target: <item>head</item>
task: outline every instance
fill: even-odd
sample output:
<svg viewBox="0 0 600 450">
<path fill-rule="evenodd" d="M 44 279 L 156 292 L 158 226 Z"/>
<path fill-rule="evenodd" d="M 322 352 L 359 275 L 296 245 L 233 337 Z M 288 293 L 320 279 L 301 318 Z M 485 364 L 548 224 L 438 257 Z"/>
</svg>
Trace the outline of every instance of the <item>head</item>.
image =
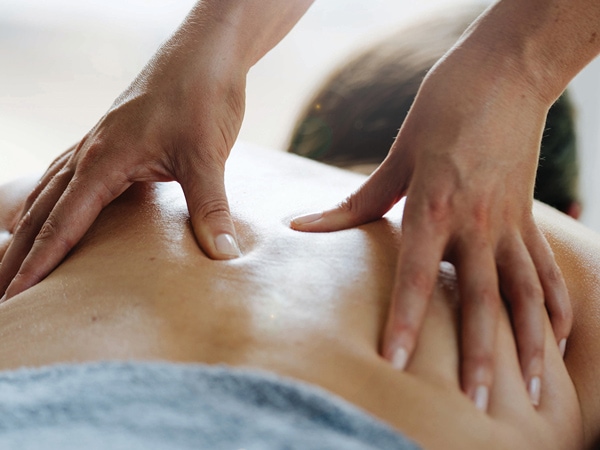
<svg viewBox="0 0 600 450">
<path fill-rule="evenodd" d="M 443 54 L 450 49 L 469 25 L 485 9 L 481 4 L 446 11 L 395 33 L 359 53 L 334 71 L 319 88 L 297 121 L 288 148 L 289 152 L 337 166 L 369 173 L 385 158 L 427 72 Z M 541 147 L 540 162 L 536 179 L 535 195 L 537 199 L 575 217 L 579 215 L 578 184 L 578 164 L 576 150 L 573 110 L 569 97 L 565 92 L 549 111 Z"/>
</svg>

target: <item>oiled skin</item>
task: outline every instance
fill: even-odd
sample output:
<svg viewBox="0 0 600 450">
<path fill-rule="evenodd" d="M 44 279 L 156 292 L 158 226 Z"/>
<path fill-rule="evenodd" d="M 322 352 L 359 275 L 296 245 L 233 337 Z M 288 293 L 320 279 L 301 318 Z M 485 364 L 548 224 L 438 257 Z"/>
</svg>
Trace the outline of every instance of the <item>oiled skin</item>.
<svg viewBox="0 0 600 450">
<path fill-rule="evenodd" d="M 320 234 L 297 233 L 288 227 L 289 218 L 299 213 L 329 206 L 362 181 L 362 177 L 291 156 L 240 145 L 227 165 L 227 188 L 244 257 L 231 261 L 212 261 L 200 252 L 192 234 L 183 197 L 177 184 L 137 184 L 104 211 L 84 240 L 45 281 L 0 306 L 0 370 L 57 363 L 123 359 L 219 363 L 260 368 L 322 386 L 398 428 L 425 447 L 445 449 L 486 448 L 561 449 L 590 447 L 598 434 L 600 393 L 595 379 L 600 370 L 598 284 L 600 238 L 560 214 L 540 206 L 535 211 L 540 225 L 546 230 L 568 284 L 575 312 L 575 325 L 567 347 L 566 370 L 547 323 L 546 365 L 541 404 L 537 410 L 531 406 L 520 372 L 510 326 L 505 316 L 498 331 L 498 361 L 488 414 L 479 413 L 459 388 L 456 294 L 451 278 L 438 286 L 416 354 L 405 373 L 399 373 L 377 355 L 392 283 L 397 249 L 401 241 L 399 207 L 384 220 L 343 232 Z M 27 189 L 14 184 L 0 190 L 0 226 L 10 229 Z"/>
</svg>

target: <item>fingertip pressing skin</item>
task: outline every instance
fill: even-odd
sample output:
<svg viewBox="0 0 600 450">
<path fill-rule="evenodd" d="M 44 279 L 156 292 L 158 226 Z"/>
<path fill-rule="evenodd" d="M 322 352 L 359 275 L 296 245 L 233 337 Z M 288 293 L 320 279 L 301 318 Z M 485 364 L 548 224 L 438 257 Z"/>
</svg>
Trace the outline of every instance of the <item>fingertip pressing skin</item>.
<svg viewBox="0 0 600 450">
<path fill-rule="evenodd" d="M 399 371 L 404 371 L 410 359 L 416 343 L 416 333 L 414 330 L 418 329 L 418 324 L 408 323 L 406 315 L 400 316 L 396 308 L 392 307 L 392 311 L 389 313 L 388 322 L 385 328 L 381 353 L 383 357 L 389 361 L 393 368 Z M 410 314 L 412 319 L 414 314 Z"/>
<path fill-rule="evenodd" d="M 545 304 L 550 317 L 551 323 L 557 344 L 563 356 L 566 348 L 566 341 L 571 331 L 573 320 L 573 312 L 567 288 L 561 271 L 555 261 L 553 253 L 546 239 L 538 230 L 539 235 L 538 240 L 543 245 L 535 246 L 530 250 L 532 259 L 536 267 L 544 294 Z"/>
<path fill-rule="evenodd" d="M 203 189 L 197 190 L 195 189 L 187 191 L 184 188 L 193 229 L 199 246 L 209 258 L 217 260 L 225 260 L 234 259 L 242 256 L 239 245 L 236 238 L 235 229 L 230 213 L 228 203 L 224 193 L 217 200 L 201 201 L 207 198 L 199 196 L 193 197 L 194 193 L 207 191 Z"/>
<path fill-rule="evenodd" d="M 0 287 L 5 293 L 14 278 L 19 272 L 26 257 L 33 247 L 38 234 L 45 224 L 54 207 L 61 197 L 64 191 L 72 179 L 72 174 L 68 171 L 62 169 L 55 173 L 51 180 L 46 181 L 44 188 L 36 196 L 30 208 L 24 212 L 14 232 L 13 239 L 4 255 L 2 267 L 0 271 Z M 51 168 L 50 172 L 54 172 Z"/>
<path fill-rule="evenodd" d="M 362 223 L 357 223 L 347 211 L 341 207 L 338 207 L 324 211 L 317 212 L 295 217 L 290 224 L 291 228 L 298 231 L 309 232 L 327 232 L 338 231 L 360 225 Z"/>
<path fill-rule="evenodd" d="M 238 258 L 243 255 L 237 240 L 233 223 L 228 215 L 224 217 L 226 213 L 222 212 L 218 221 L 202 220 L 192 220 L 192 225 L 199 247 L 209 259 L 220 260 L 229 260 Z"/>
<path fill-rule="evenodd" d="M 6 301 L 24 291 L 29 287 L 36 283 L 26 283 L 22 284 L 15 280 L 21 275 L 17 273 L 17 275 L 10 284 L 6 290 L 4 297 Z"/>
<path fill-rule="evenodd" d="M 533 405 L 537 407 L 540 403 L 541 393 L 541 376 L 533 376 L 529 381 L 527 387 L 530 398 Z"/>
<path fill-rule="evenodd" d="M 398 346 L 391 354 L 391 364 L 396 370 L 403 371 L 406 367 L 408 360 L 409 355 L 407 350 L 402 346 Z"/>
<path fill-rule="evenodd" d="M 384 216 L 403 196 L 404 188 L 399 188 L 389 181 L 391 176 L 395 181 L 400 181 L 400 185 L 404 187 L 404 182 L 393 165 L 388 162 L 384 161 L 355 192 L 350 195 L 334 208 L 319 212 L 315 212 L 295 217 L 291 221 L 290 225 L 292 229 L 308 232 L 328 232 L 346 229 L 377 220 Z"/>
<path fill-rule="evenodd" d="M 494 352 L 498 321 L 501 302 L 498 285 L 494 255 L 490 248 L 484 245 L 479 246 L 468 243 L 477 239 L 473 234 L 458 246 L 461 262 L 457 266 L 457 273 L 461 298 L 462 328 L 461 344 L 462 350 L 461 376 L 463 389 L 479 409 L 486 411 L 491 386 L 493 382 Z"/>
<path fill-rule="evenodd" d="M 382 344 L 382 355 L 391 362 L 392 366 L 398 370 L 404 370 L 415 347 L 419 332 L 423 324 L 429 303 L 436 281 L 443 248 L 445 243 L 442 235 L 436 235 L 434 239 L 429 240 L 426 245 L 419 245 L 420 240 L 407 238 L 403 242 L 400 251 L 396 273 L 396 282 L 393 289 L 392 301 Z M 415 252 L 415 246 L 421 250 Z"/>
<path fill-rule="evenodd" d="M 38 241 L 36 241 L 16 274 L 9 285 L 6 291 L 6 298 L 7 300 L 17 295 L 35 285 L 47 276 L 62 260 L 66 255 L 72 246 L 67 249 L 60 243 L 57 249 L 56 244 L 47 241 L 42 244 Z"/>
<path fill-rule="evenodd" d="M 477 409 L 483 412 L 487 412 L 489 401 L 489 388 L 484 385 L 478 385 L 475 389 L 471 398 L 475 405 Z"/>
<path fill-rule="evenodd" d="M 360 224 L 353 223 L 345 211 L 342 211 L 338 208 L 315 213 L 311 213 L 293 218 L 290 223 L 290 227 L 296 231 L 309 232 L 331 232 L 346 229 Z"/>
<path fill-rule="evenodd" d="M 296 217 L 291 220 L 291 225 L 293 229 L 298 229 L 302 228 L 307 225 L 311 224 L 319 220 L 323 217 L 323 212 L 319 212 L 315 213 L 311 213 L 303 215 Z"/>
<path fill-rule="evenodd" d="M 491 387 L 493 382 L 492 377 L 493 368 L 489 367 L 484 367 L 480 366 L 470 370 L 465 368 L 465 363 L 463 363 L 462 372 L 463 370 L 463 381 L 466 377 L 464 373 L 468 371 L 471 379 L 471 384 L 467 385 L 463 382 L 463 390 L 473 403 L 477 409 L 483 412 L 487 412 Z"/>
<path fill-rule="evenodd" d="M 243 256 L 236 241 L 234 237 L 229 234 L 224 233 L 218 235 L 214 240 L 214 245 L 217 252 L 225 257 L 225 259 L 232 259 L 237 258 Z"/>
<path fill-rule="evenodd" d="M 498 267 L 501 281 L 511 307 L 512 320 L 525 384 L 533 405 L 538 406 L 540 401 L 544 360 L 545 326 L 545 318 L 546 314 L 544 294 L 540 280 L 530 252 L 521 239 L 512 238 L 502 253 Z"/>
</svg>

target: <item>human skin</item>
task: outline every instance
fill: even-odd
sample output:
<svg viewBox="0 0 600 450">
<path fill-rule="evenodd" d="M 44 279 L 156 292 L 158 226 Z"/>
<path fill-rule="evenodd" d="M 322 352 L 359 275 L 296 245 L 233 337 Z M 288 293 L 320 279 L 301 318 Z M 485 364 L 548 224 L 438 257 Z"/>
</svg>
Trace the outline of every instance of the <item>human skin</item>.
<svg viewBox="0 0 600 450">
<path fill-rule="evenodd" d="M 523 376 L 535 404 L 539 397 L 544 361 L 544 300 L 554 328 L 556 344 L 563 347 L 571 326 L 572 313 L 562 278 L 548 246 L 530 214 L 537 152 L 546 110 L 572 77 L 600 51 L 600 7 L 595 0 L 500 0 L 466 33 L 464 38 L 429 74 L 388 158 L 361 189 L 319 221 L 295 220 L 294 226 L 305 231 L 327 231 L 359 225 L 379 218 L 408 191 L 404 231 L 409 236 L 401 251 L 381 353 L 398 368 L 403 368 L 415 346 L 442 257 L 455 262 L 462 299 L 462 387 L 483 408 L 493 381 L 494 339 L 500 305 L 499 284 L 512 308 Z M 136 181 L 177 180 L 182 184 L 198 244 L 210 257 L 228 259 L 239 255 L 223 182 L 224 164 L 240 127 L 244 108 L 245 76 L 249 68 L 280 40 L 308 8 L 313 0 L 200 0 L 179 29 L 81 142 L 50 169 L 28 205 L 0 272 L 0 294 L 9 299 L 43 279 L 81 238 L 100 210 Z"/>
<path fill-rule="evenodd" d="M 363 186 L 334 206 L 295 220 L 294 228 L 305 231 L 330 231 L 348 228 L 379 218 L 402 197 L 407 196 L 404 226 L 407 242 L 400 251 L 395 285 L 382 353 L 401 368 L 414 347 L 436 277 L 439 260 L 448 259 L 456 265 L 463 304 L 463 349 L 462 380 L 465 391 L 474 398 L 492 384 L 494 332 L 502 294 L 512 307 L 524 381 L 532 392 L 532 402 L 543 378 L 544 350 L 543 324 L 547 310 L 550 315 L 558 345 L 563 345 L 571 327 L 572 315 L 566 289 L 551 252 L 531 213 L 535 175 L 543 126 L 549 108 L 574 76 L 600 52 L 600 3 L 594 0 L 499 0 L 475 21 L 458 42 L 428 73 L 386 159 Z"/>
<path fill-rule="evenodd" d="M 564 273 L 574 309 L 573 331 L 563 363 L 548 320 L 544 324 L 547 351 L 543 374 L 546 385 L 538 408 L 533 407 L 523 382 L 514 340 L 506 312 L 501 314 L 495 342 L 494 384 L 490 391 L 488 414 L 481 412 L 461 390 L 459 372 L 459 298 L 452 273 L 443 273 L 433 293 L 416 350 L 404 372 L 398 372 L 378 354 L 394 279 L 397 249 L 402 245 L 401 208 L 396 208 L 384 219 L 358 228 L 335 233 L 311 234 L 292 231 L 287 224 L 293 216 L 320 204 L 325 205 L 344 191 L 357 187 L 365 178 L 293 156 L 241 145 L 229 161 L 227 187 L 232 196 L 232 212 L 244 256 L 236 260 L 215 261 L 198 252 L 182 192 L 175 183 L 137 184 L 106 208 L 71 255 L 44 281 L 0 306 L 0 370 L 60 363 L 105 360 L 159 360 L 208 363 L 259 368 L 321 386 L 386 421 L 426 448 L 455 449 L 561 449 L 590 448 L 600 433 L 600 388 L 595 381 L 600 369 L 600 357 L 592 349 L 600 342 L 599 299 L 600 238 L 579 224 L 543 206 L 536 206 L 537 223 L 544 229 Z M 11 231 L 31 184 L 5 186 L 0 193 L 0 225 Z"/>
<path fill-rule="evenodd" d="M 295 0 L 282 3 L 277 0 L 199 0 L 180 26 L 81 141 L 58 158 L 46 173 L 37 189 L 28 201 L 26 209 L 30 214 L 19 225 L 17 236 L 8 252 L 6 264 L 0 270 L 0 295 L 9 298 L 35 284 L 49 273 L 80 239 L 102 209 L 136 181 L 179 181 L 185 193 L 198 246 L 213 259 L 230 259 L 240 256 L 223 182 L 225 162 L 239 132 L 245 109 L 245 89 L 247 71 L 285 36 L 314 0 Z"/>
</svg>

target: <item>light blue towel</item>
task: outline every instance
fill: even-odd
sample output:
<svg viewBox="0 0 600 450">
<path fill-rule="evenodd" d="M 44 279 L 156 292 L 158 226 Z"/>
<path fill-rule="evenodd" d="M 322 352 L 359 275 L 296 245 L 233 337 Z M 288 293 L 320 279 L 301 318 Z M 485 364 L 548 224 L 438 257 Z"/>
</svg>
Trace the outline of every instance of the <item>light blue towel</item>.
<svg viewBox="0 0 600 450">
<path fill-rule="evenodd" d="M 0 450 L 57 449 L 63 450 L 76 449 L 97 450 L 210 449 L 244 450 L 259 449 L 415 449 L 419 448 L 383 423 L 343 400 L 319 388 L 264 372 L 236 369 L 218 366 L 159 363 L 127 363 L 110 362 L 79 365 L 62 365 L 0 373 Z"/>
</svg>

